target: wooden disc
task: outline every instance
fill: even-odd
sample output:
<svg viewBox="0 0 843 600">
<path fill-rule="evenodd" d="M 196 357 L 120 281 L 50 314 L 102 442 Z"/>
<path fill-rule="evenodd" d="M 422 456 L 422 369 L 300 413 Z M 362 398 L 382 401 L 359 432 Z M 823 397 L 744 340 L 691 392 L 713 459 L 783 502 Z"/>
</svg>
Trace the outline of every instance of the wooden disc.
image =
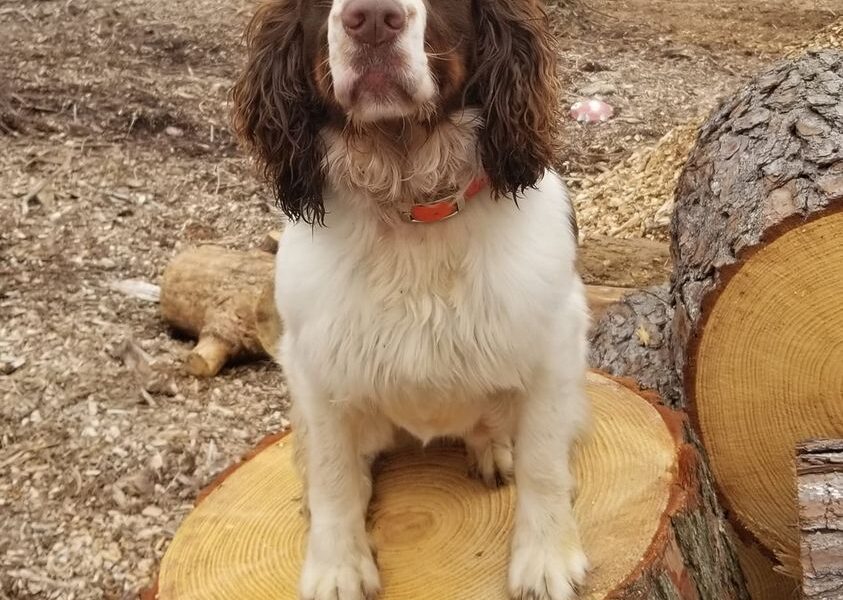
<svg viewBox="0 0 843 600">
<path fill-rule="evenodd" d="M 799 545 L 794 472 L 794 449 L 799 441 L 814 437 L 843 436 L 843 244 L 843 210 L 795 227 L 756 251 L 732 274 L 711 307 L 694 354 L 692 395 L 703 441 L 708 450 L 714 474 L 734 516 L 749 532 L 774 553 L 789 573 L 798 574 Z"/>
<path fill-rule="evenodd" d="M 450 447 L 399 450 L 386 458 L 377 473 L 370 524 L 377 547 L 385 600 L 448 600 L 506 599 L 506 566 L 515 492 L 512 487 L 491 491 L 466 475 L 466 462 L 462 449 Z M 301 486 L 291 461 L 292 436 L 287 436 L 268 446 L 233 471 L 203 499 L 180 527 L 162 562 L 158 590 L 160 599 L 294 599 L 306 537 L 306 523 L 300 511 Z M 677 474 L 677 439 L 655 407 L 639 395 L 611 379 L 590 374 L 588 388 L 594 404 L 594 427 L 576 454 L 574 468 L 580 487 L 575 509 L 592 567 L 582 599 L 602 599 L 625 584 L 654 545 L 665 545 L 665 517 Z"/>
</svg>

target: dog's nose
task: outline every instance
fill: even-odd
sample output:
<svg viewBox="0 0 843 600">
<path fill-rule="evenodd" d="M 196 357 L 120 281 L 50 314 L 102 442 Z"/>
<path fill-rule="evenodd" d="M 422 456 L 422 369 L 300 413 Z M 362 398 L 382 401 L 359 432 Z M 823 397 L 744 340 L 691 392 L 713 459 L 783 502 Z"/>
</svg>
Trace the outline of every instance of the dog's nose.
<svg viewBox="0 0 843 600">
<path fill-rule="evenodd" d="M 359 42 L 375 46 L 393 41 L 406 25 L 406 13 L 402 6 L 394 0 L 351 0 L 344 8 L 341 15 L 343 25 L 347 33 Z"/>
</svg>

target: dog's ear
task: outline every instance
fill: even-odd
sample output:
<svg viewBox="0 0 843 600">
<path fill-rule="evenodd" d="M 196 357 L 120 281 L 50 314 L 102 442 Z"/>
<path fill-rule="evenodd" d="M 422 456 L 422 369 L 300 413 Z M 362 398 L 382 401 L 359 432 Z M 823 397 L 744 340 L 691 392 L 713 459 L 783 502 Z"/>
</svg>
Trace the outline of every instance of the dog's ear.
<svg viewBox="0 0 843 600">
<path fill-rule="evenodd" d="M 484 126 L 480 133 L 481 157 L 494 193 L 513 197 L 536 184 L 546 169 L 552 166 L 555 153 L 555 134 L 558 112 L 558 82 L 556 70 L 557 56 L 546 13 L 538 0 L 475 0 L 477 43 L 474 74 L 469 85 L 470 95 L 482 108 Z"/>
<path fill-rule="evenodd" d="M 300 219 L 310 223 L 323 223 L 325 211 L 322 196 L 324 179 L 323 160 L 324 150 L 319 134 L 324 115 L 310 82 L 313 66 L 307 62 L 304 35 L 299 16 L 300 9 L 295 0 L 267 0 L 259 7 L 246 32 L 248 59 L 246 67 L 233 89 L 233 122 L 236 133 L 254 155 L 273 188 L 279 207 L 292 220 Z"/>
</svg>

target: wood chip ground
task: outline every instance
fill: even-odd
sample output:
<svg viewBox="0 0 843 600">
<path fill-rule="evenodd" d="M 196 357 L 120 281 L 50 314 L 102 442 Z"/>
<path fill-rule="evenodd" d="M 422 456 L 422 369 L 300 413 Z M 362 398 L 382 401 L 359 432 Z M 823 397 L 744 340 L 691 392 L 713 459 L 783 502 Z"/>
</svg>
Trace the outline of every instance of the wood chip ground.
<svg viewBox="0 0 843 600">
<path fill-rule="evenodd" d="M 158 562 L 200 488 L 265 435 L 285 427 L 288 404 L 281 370 L 269 363 L 237 366 L 208 381 L 185 377 L 180 363 L 191 343 L 173 337 L 160 320 L 155 302 L 119 291 L 126 279 L 157 285 L 164 266 L 180 248 L 203 241 L 241 249 L 256 244 L 280 222 L 272 202 L 229 136 L 226 94 L 242 58 L 239 36 L 255 5 L 246 0 L 26 0 L 0 5 L 0 340 L 0 599 L 75 599 L 130 598 L 155 575 Z M 595 127 L 564 122 L 559 168 L 570 178 L 586 233 L 612 232 L 638 213 L 641 221 L 620 230 L 617 235 L 660 234 L 646 229 L 663 203 L 655 188 L 671 184 L 681 135 L 670 138 L 669 131 L 688 124 L 749 75 L 799 41 L 811 38 L 832 20 L 838 1 L 738 0 L 680 3 L 670 0 L 595 0 L 577 8 L 550 6 L 561 42 L 566 105 L 595 93 L 616 107 L 616 119 Z M 596 179 L 615 168 L 645 173 L 646 203 L 596 191 Z M 648 163 L 643 147 L 660 146 Z M 659 170 L 656 161 L 675 161 Z"/>
</svg>

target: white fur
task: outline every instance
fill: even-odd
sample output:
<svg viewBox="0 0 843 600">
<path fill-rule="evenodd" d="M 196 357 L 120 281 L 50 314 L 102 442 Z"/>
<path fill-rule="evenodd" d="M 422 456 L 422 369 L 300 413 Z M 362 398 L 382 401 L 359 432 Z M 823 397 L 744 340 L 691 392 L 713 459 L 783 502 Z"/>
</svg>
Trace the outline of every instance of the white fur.
<svg viewBox="0 0 843 600">
<path fill-rule="evenodd" d="M 345 133 L 326 128 L 322 135 L 326 148 L 325 227 L 291 223 L 282 237 L 277 258 L 276 300 L 285 328 L 280 351 L 293 401 L 293 416 L 311 523 L 307 552 L 300 583 L 300 596 L 306 600 L 358 600 L 375 597 L 381 585 L 364 523 L 372 488 L 370 462 L 404 430 L 424 442 L 440 437 L 464 438 L 473 470 L 489 484 L 515 477 L 518 493 L 509 576 L 510 595 L 531 600 L 570 600 L 586 568 L 571 507 L 570 447 L 588 415 L 584 391 L 587 315 L 583 286 L 573 267 L 576 247 L 564 184 L 552 171 L 515 203 L 510 198 L 493 199 L 488 189 L 475 196 L 457 217 L 435 224 L 412 224 L 403 219 L 413 202 L 428 202 L 467 185 L 481 173 L 476 134 L 482 122 L 474 109 L 455 113 L 430 132 L 410 119 L 387 125 L 381 119 L 423 113 L 437 98 L 424 50 L 425 6 L 423 0 L 403 0 L 409 22 L 395 46 L 406 66 L 403 76 L 414 96 L 409 106 L 364 97 L 350 107 L 347 97 L 356 77 L 352 58 L 359 49 L 343 30 L 339 15 L 347 0 L 334 0 L 328 31 L 330 65 L 337 97 L 354 123 Z"/>
<path fill-rule="evenodd" d="M 396 0 L 406 10 L 407 26 L 399 35 L 393 49 L 394 54 L 403 65 L 403 70 L 396 74 L 411 97 L 412 102 L 387 101 L 364 94 L 357 103 L 353 104 L 350 98 L 352 87 L 361 74 L 354 66 L 354 56 L 360 50 L 357 44 L 346 32 L 342 23 L 342 12 L 349 0 L 334 0 L 328 22 L 329 63 L 337 99 L 348 111 L 351 118 L 361 122 L 372 122 L 380 119 L 405 117 L 431 109 L 436 98 L 436 86 L 428 65 L 428 59 L 425 49 L 426 10 L 423 0 Z"/>
<path fill-rule="evenodd" d="M 508 199 L 493 200 L 487 190 L 475 197 L 458 217 L 436 224 L 411 224 L 383 215 L 399 209 L 357 186 L 353 178 L 343 177 L 342 152 L 354 154 L 341 137 L 328 137 L 329 187 L 325 190 L 326 226 L 314 228 L 304 223 L 290 224 L 281 239 L 277 265 L 277 304 L 286 329 L 280 349 L 294 403 L 294 420 L 302 443 L 311 521 L 310 539 L 300 592 L 307 600 L 355 600 L 374 595 L 380 585 L 365 530 L 365 514 L 371 491 L 370 460 L 392 442 L 396 428 L 403 428 L 424 442 L 440 436 L 465 437 L 481 475 L 488 481 L 498 469 L 505 477 L 512 464 L 512 438 L 518 501 L 509 577 L 513 597 L 566 600 L 573 596 L 573 585 L 583 577 L 585 566 L 570 505 L 569 449 L 588 412 L 584 392 L 587 315 L 583 287 L 574 270 L 575 245 L 565 187 L 552 171 L 516 204 Z M 447 133 L 432 136 L 409 153 L 409 171 L 427 172 L 423 166 L 452 151 L 454 142 Z M 474 162 L 473 144 L 464 140 L 459 146 L 473 150 L 461 159 L 439 164 L 445 181 Z M 370 178 L 402 168 L 393 154 L 371 158 L 381 166 Z M 452 126 L 473 142 L 473 128 L 466 125 L 456 116 Z"/>
</svg>

